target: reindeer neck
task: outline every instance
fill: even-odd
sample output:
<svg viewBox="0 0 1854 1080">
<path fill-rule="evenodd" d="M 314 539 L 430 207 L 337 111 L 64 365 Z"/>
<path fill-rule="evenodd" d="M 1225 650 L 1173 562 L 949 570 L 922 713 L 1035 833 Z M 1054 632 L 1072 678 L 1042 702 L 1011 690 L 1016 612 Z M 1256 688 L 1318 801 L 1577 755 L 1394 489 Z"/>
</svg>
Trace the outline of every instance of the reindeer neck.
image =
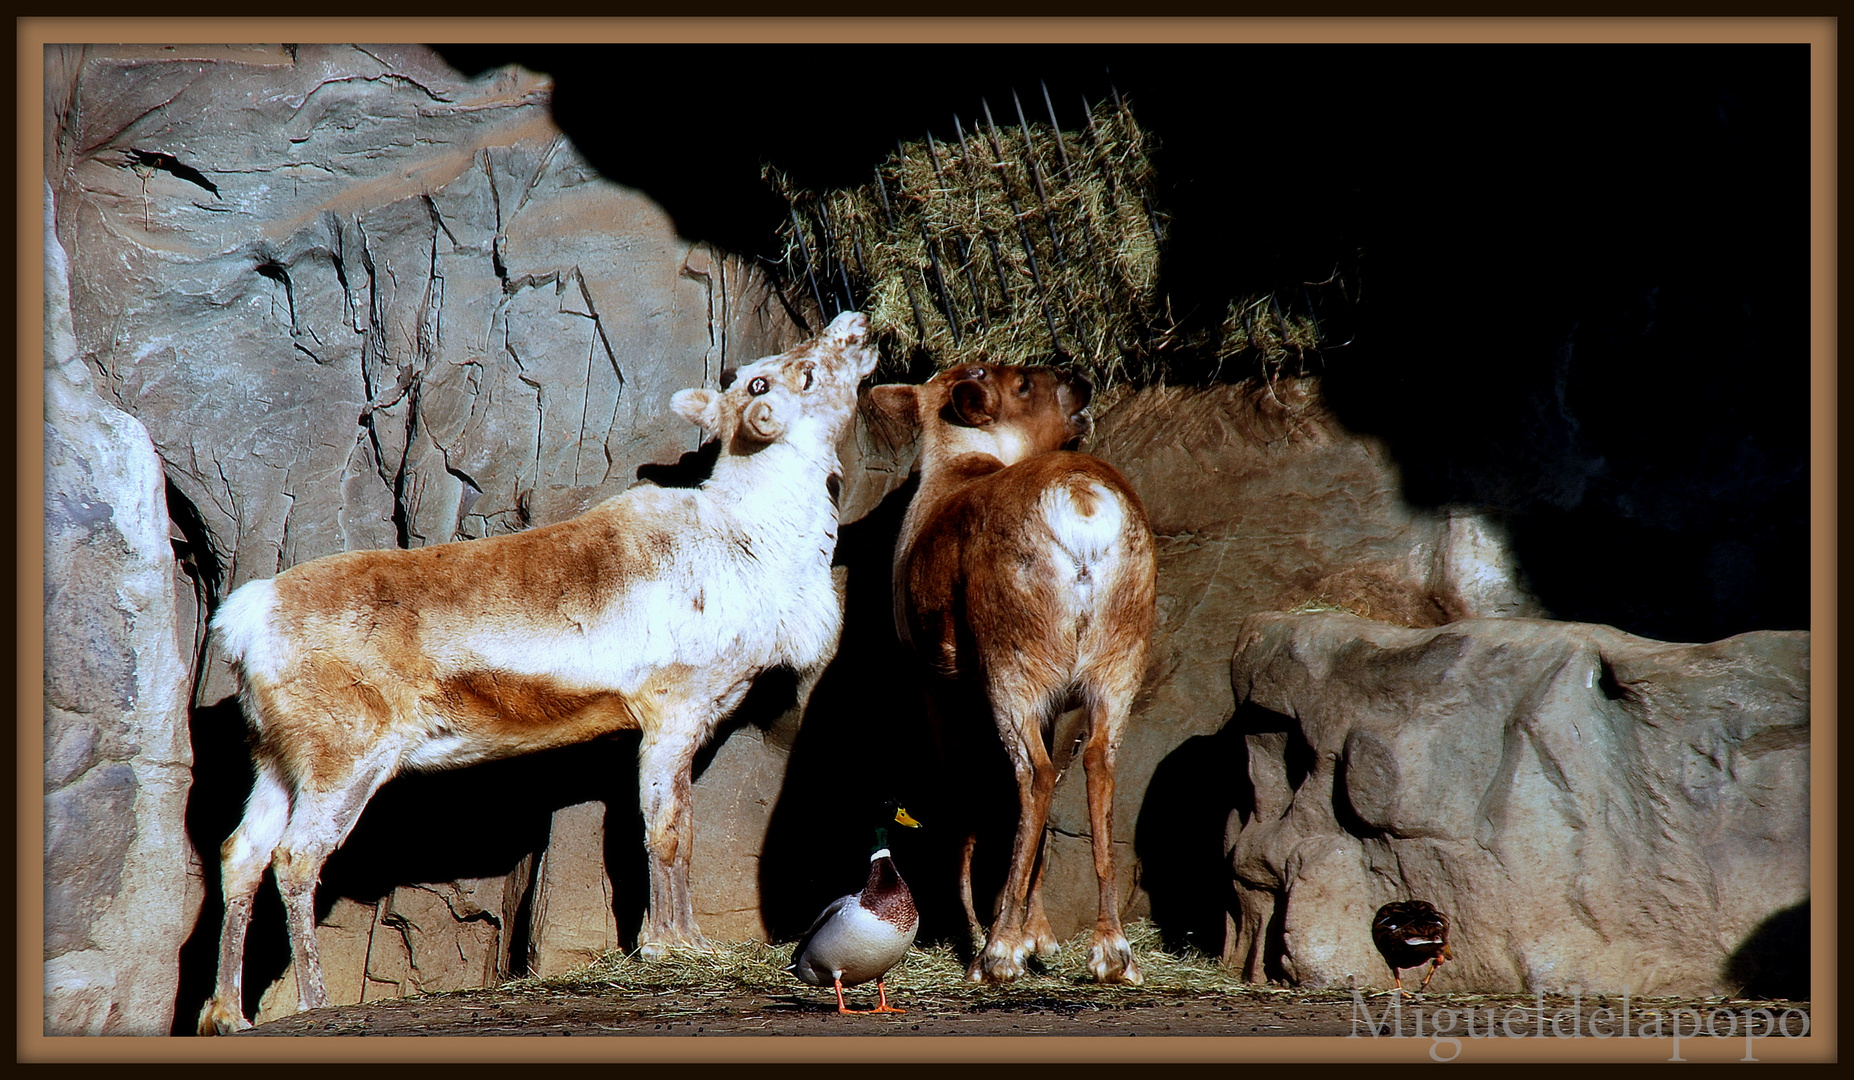
<svg viewBox="0 0 1854 1080">
<path fill-rule="evenodd" d="M 956 450 L 948 454 L 925 454 L 919 464 L 919 486 L 904 518 L 900 549 L 905 551 L 928 521 L 932 519 L 944 503 L 955 496 L 972 480 L 1000 471 L 1006 467 L 1000 459 L 989 453 Z"/>
<path fill-rule="evenodd" d="M 702 489 L 709 494 L 725 496 L 727 503 L 739 507 L 739 512 L 761 521 L 779 523 L 785 530 L 811 532 L 820 524 L 833 528 L 838 517 L 835 506 L 825 494 L 829 477 L 840 469 L 834 448 L 824 449 L 783 441 L 764 446 L 753 454 L 722 454 Z"/>
</svg>

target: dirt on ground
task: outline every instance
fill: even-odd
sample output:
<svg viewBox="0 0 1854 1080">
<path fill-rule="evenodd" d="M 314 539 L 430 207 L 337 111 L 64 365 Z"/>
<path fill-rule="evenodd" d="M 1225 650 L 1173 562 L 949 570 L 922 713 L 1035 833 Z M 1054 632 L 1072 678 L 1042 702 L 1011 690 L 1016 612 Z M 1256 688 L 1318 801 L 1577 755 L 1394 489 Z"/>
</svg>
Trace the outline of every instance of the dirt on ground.
<svg viewBox="0 0 1854 1080">
<path fill-rule="evenodd" d="M 750 989 L 674 988 L 563 988 L 513 984 L 503 987 L 417 996 L 309 1011 L 254 1027 L 241 1037 L 290 1036 L 822 1036 L 1380 1036 L 1484 1038 L 1622 1034 L 1622 1000 L 1478 995 L 1422 995 L 1395 1005 L 1389 995 L 1374 991 L 1291 992 L 1260 988 L 1247 992 L 1161 993 L 1126 987 L 1113 1002 L 1080 992 L 1073 998 L 1047 994 L 972 1001 L 961 995 L 918 993 L 889 995 L 901 1013 L 842 1015 L 828 990 L 781 993 Z M 1766 1024 L 1765 1016 L 1778 1016 L 1794 1034 L 1806 1027 L 1809 1003 L 1655 999 L 1629 1002 L 1632 1033 L 1666 1035 L 1675 1023 L 1685 1032 L 1709 1016 L 1718 1030 Z M 850 1008 L 868 1009 L 876 1003 L 873 989 L 859 986 L 849 993 Z"/>
<path fill-rule="evenodd" d="M 1720 1033 L 1783 1018 L 1792 1036 L 1808 1023 L 1809 1003 L 1705 999 L 1632 999 L 1430 992 L 1400 999 L 1382 985 L 1297 990 L 1246 981 L 1212 957 L 1161 949 L 1157 929 L 1143 920 L 1129 927 L 1129 941 L 1144 980 L 1140 986 L 1096 984 L 1085 968 L 1087 937 L 1081 934 L 1047 962 L 1033 958 L 1021 979 L 998 987 L 966 981 L 966 956 L 945 943 L 914 950 L 885 977 L 888 1002 L 904 1012 L 841 1014 L 831 989 L 806 986 L 786 970 L 791 947 L 754 942 L 722 943 L 704 954 L 680 949 L 653 960 L 612 952 L 583 968 L 556 976 L 519 979 L 494 987 L 422 994 L 319 1009 L 274 1020 L 241 1033 L 243 1037 L 290 1036 L 986 1036 L 1410 1036 L 1457 1035 L 1465 1039 L 1621 1034 L 1667 1035 L 1675 1022 L 1685 1034 L 1707 1019 Z M 866 983 L 846 990 L 848 1007 L 866 1011 L 877 1004 L 877 987 Z"/>
<path fill-rule="evenodd" d="M 904 1013 L 840 1015 L 830 991 L 782 994 L 688 990 L 630 990 L 484 989 L 319 1009 L 258 1025 L 243 1036 L 730 1036 L 1197 1035 L 1345 1035 L 1351 1033 L 1351 1000 L 1234 1001 L 1219 993 L 1185 997 L 1131 993 L 1118 1005 L 1044 997 L 974 1003 L 895 994 L 890 1001 Z M 876 1004 L 874 991 L 856 987 L 849 994 L 849 1007 L 867 1009 Z"/>
</svg>

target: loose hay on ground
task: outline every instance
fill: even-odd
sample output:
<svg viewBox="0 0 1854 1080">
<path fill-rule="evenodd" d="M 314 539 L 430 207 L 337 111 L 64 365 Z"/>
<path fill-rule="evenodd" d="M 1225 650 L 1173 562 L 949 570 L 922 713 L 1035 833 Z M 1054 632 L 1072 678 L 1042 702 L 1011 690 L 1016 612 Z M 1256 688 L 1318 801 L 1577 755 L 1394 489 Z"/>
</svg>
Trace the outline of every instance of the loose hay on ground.
<svg viewBox="0 0 1854 1080">
<path fill-rule="evenodd" d="M 1305 991 L 1244 981 L 1212 957 L 1164 950 L 1156 925 L 1143 919 L 1124 928 L 1145 981 L 1142 986 L 1097 985 L 1085 969 L 1091 934 L 1084 932 L 1065 943 L 1058 957 L 1045 965 L 1032 960 L 1029 974 L 1007 985 L 970 984 L 955 949 L 947 943 L 913 950 L 885 979 L 893 1001 L 915 1007 L 952 1012 L 975 1012 L 998 1008 L 1131 1007 L 1213 998 L 1261 1003 L 1355 1007 L 1360 995 L 1374 1015 L 1390 1003 L 1386 990 L 1340 986 Z M 820 1005 L 829 1002 L 829 991 L 808 986 L 783 969 L 791 959 L 792 943 L 735 942 L 719 944 L 712 954 L 680 949 L 653 960 L 614 951 L 579 969 L 555 976 L 521 979 L 501 986 L 515 1005 L 524 992 L 601 996 L 622 995 L 649 1000 L 652 1018 L 702 1017 L 744 994 L 783 998 L 815 996 Z M 1573 1005 L 1571 996 L 1510 993 L 1431 993 L 1418 1000 L 1428 1007 L 1537 1010 L 1542 1002 L 1547 1014 Z M 1809 1009 L 1809 1002 L 1725 999 L 1632 998 L 1631 1010 L 1643 1015 L 1693 1007 Z M 1588 1009 L 1620 1005 L 1621 998 L 1595 997 L 1581 1002 Z"/>
<path fill-rule="evenodd" d="M 1142 997 L 1200 996 L 1207 993 L 1278 996 L 1290 991 L 1244 982 L 1209 956 L 1173 954 L 1161 948 L 1159 931 L 1148 919 L 1127 925 L 1128 938 L 1145 981 L 1140 987 L 1097 985 L 1085 968 L 1091 935 L 1085 932 L 1066 943 L 1058 956 L 1046 964 L 1032 961 L 1030 973 L 1012 983 L 998 986 L 966 982 L 965 967 L 950 944 L 914 949 L 885 978 L 891 994 L 952 1008 L 1056 999 L 1076 1003 L 1109 1004 Z M 556 976 L 527 979 L 508 984 L 508 989 L 532 988 L 571 992 L 618 991 L 680 997 L 686 1003 L 689 995 L 738 993 L 744 991 L 784 995 L 815 992 L 782 968 L 790 962 L 792 944 L 733 942 L 718 945 L 712 954 L 678 949 L 654 960 L 613 952 L 584 967 Z"/>
</svg>

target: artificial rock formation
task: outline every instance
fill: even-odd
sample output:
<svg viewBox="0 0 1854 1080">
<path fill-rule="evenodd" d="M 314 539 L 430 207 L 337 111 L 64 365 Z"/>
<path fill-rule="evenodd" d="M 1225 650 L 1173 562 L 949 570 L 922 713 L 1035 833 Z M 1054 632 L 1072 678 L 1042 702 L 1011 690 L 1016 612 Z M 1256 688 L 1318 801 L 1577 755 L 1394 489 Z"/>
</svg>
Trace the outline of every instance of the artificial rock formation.
<svg viewBox="0 0 1854 1080">
<path fill-rule="evenodd" d="M 191 765 L 187 734 L 188 669 L 177 634 L 176 592 L 160 461 L 140 423 L 98 395 L 75 351 L 64 251 L 52 233 L 48 188 L 45 242 L 45 408 L 44 1033 L 50 1035 L 163 1035 L 172 1017 L 178 972 L 174 958 L 200 906 L 200 887 L 187 876 L 189 848 L 182 821 Z"/>
<path fill-rule="evenodd" d="M 1230 727 L 1246 742 L 1252 793 L 1231 852 L 1241 911 L 1225 957 L 1246 975 L 1304 986 L 1388 986 L 1390 977 L 1369 936 L 1372 913 L 1391 899 L 1426 899 L 1451 916 L 1453 958 L 1434 978 L 1435 991 L 1673 994 L 1808 994 L 1806 975 L 1798 976 L 1809 891 L 1809 634 L 1762 631 L 1701 645 L 1657 643 L 1601 626 L 1523 619 L 1462 621 L 1434 629 L 1408 629 L 1343 614 L 1259 614 L 1244 622 L 1230 670 L 1240 706 Z"/>
<path fill-rule="evenodd" d="M 154 448 L 136 482 L 153 480 L 134 528 L 158 532 L 164 583 L 174 572 L 169 519 L 191 580 L 165 619 L 194 664 L 198 762 L 187 819 L 205 856 L 192 888 L 209 892 L 191 966 L 208 968 L 217 923 L 216 844 L 233 825 L 248 775 L 227 666 L 203 644 L 206 612 L 238 584 L 338 550 L 432 544 L 559 521 L 638 481 L 641 466 L 672 484 L 696 478 L 676 464 L 700 434 L 666 407 L 674 390 L 712 383 L 723 366 L 780 351 L 803 335 L 744 262 L 678 236 L 654 202 L 598 177 L 551 122 L 546 79 L 514 68 L 467 81 L 422 46 L 50 46 L 46 52 L 46 171 L 56 198 L 55 233 L 70 253 L 70 354 L 111 405 L 140 423 Z M 606 785 L 554 757 L 551 770 L 482 771 L 472 780 L 414 780 L 357 828 L 326 932 L 329 955 L 358 957 L 351 979 L 330 971 L 336 1001 L 391 988 L 438 988 L 509 967 L 511 947 L 546 955 L 553 920 L 525 894 L 554 813 L 610 796 Z M 750 851 L 758 826 L 702 823 L 705 855 Z M 195 919 L 179 887 L 146 912 L 187 934 Z M 187 723 L 167 722 L 179 748 L 148 747 L 151 760 L 185 766 Z M 188 859 L 179 804 L 165 819 L 171 858 Z M 484 903 L 426 903 L 462 881 L 497 882 L 468 890 Z M 461 820 L 432 802 L 452 799 L 491 811 Z M 94 694 L 127 694 L 126 676 L 96 680 Z"/>
<path fill-rule="evenodd" d="M 557 522 L 638 481 L 692 482 L 698 433 L 666 408 L 675 389 L 711 383 L 724 366 L 785 349 L 805 333 L 745 262 L 678 235 L 649 198 L 599 178 L 550 120 L 546 79 L 511 69 L 467 81 L 419 46 L 53 46 L 46 51 L 46 170 L 56 201 L 55 233 L 70 253 L 71 354 L 104 400 L 146 427 L 168 498 L 135 504 L 180 556 L 162 571 L 182 581 L 168 630 L 193 668 L 193 782 L 186 809 L 163 810 L 162 857 L 193 861 L 193 884 L 141 902 L 142 917 L 182 936 L 180 1027 L 209 992 L 218 919 L 216 846 L 236 823 L 250 774 L 227 666 L 204 642 L 206 613 L 235 586 L 334 551 L 431 544 Z M 1146 690 L 1119 756 L 1116 830 L 1127 917 L 1152 914 L 1182 942 L 1218 949 L 1230 896 L 1222 826 L 1238 797 L 1222 779 L 1239 756 L 1224 726 L 1235 707 L 1225 666 L 1234 629 L 1253 612 L 1322 604 L 1418 627 L 1470 616 L 1542 614 L 1521 586 L 1493 519 L 1408 507 L 1382 448 L 1347 434 L 1321 406 L 1316 381 L 1285 379 L 1269 384 L 1102 394 L 1090 449 L 1123 470 L 1143 496 L 1160 539 L 1160 614 Z M 623 938 L 644 904 L 633 738 L 395 782 L 380 792 L 324 875 L 322 951 L 334 1002 L 471 985 L 516 971 L 561 969 Z M 864 423 L 844 451 L 840 572 L 848 609 L 840 658 L 813 685 L 769 686 L 697 761 L 694 889 L 703 928 L 718 939 L 791 935 L 863 874 L 866 836 L 840 827 L 841 808 L 917 768 L 925 745 L 898 676 L 887 575 L 913 447 Z M 1082 771 L 1068 770 L 1052 803 L 1045 891 L 1054 930 L 1065 939 L 1093 923 L 1094 890 Z M 279 922 L 259 911 L 247 982 L 260 1020 L 293 1004 Z M 182 741 L 141 751 L 162 768 L 186 759 L 185 722 L 159 728 Z M 48 741 L 47 775 L 67 775 Z"/>
</svg>

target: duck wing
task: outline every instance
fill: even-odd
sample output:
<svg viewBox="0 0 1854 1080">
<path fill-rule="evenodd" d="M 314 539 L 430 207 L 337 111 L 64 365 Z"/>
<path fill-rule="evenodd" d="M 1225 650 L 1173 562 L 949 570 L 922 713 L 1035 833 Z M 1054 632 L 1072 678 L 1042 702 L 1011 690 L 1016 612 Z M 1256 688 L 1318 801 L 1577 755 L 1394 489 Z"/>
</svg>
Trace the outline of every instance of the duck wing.
<svg viewBox="0 0 1854 1080">
<path fill-rule="evenodd" d="M 796 944 L 791 967 L 795 967 L 813 938 L 822 927 L 848 906 L 858 902 L 860 894 L 849 894 L 832 901 L 822 912 L 800 938 Z"/>
</svg>

